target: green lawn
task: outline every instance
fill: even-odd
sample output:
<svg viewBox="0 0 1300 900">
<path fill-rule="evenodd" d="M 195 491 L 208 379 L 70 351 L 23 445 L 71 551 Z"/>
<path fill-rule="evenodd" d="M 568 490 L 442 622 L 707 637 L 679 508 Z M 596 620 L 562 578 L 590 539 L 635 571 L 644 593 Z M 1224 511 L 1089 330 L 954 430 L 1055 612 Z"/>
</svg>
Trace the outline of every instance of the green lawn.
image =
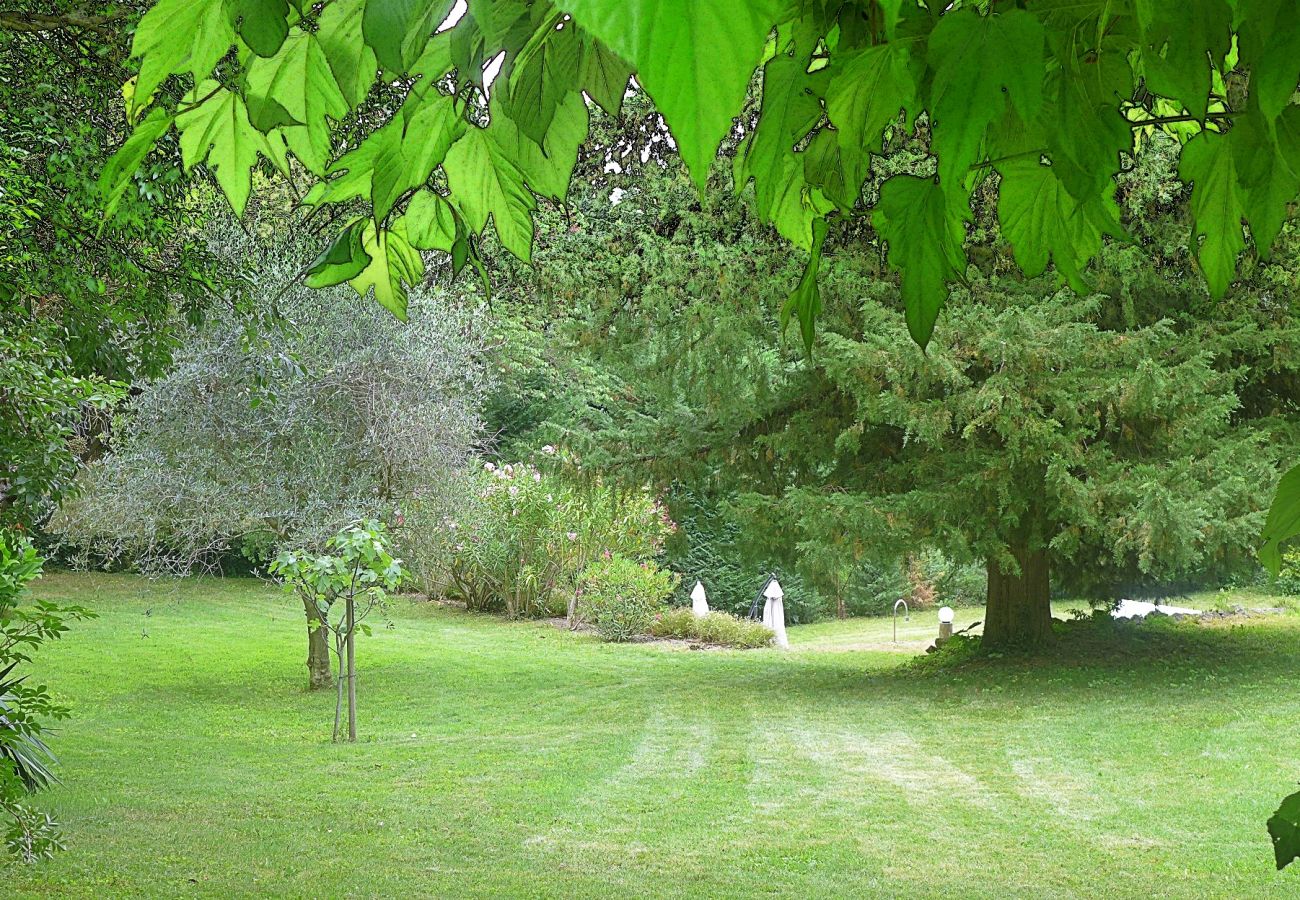
<svg viewBox="0 0 1300 900">
<path fill-rule="evenodd" d="M 102 614 L 50 648 L 37 668 L 75 712 L 54 738 L 66 783 L 42 798 L 64 822 L 71 848 L 49 864 L 5 869 L 3 894 L 25 896 L 484 896 L 581 897 L 665 896 L 1227 897 L 1300 895 L 1300 871 L 1275 872 L 1263 822 L 1300 777 L 1299 617 L 1145 631 L 1112 653 L 1067 652 L 1051 662 L 1002 660 L 945 671 L 918 670 L 890 649 L 851 649 L 890 640 L 888 619 L 792 628 L 793 651 L 703 652 L 652 645 L 610 646 L 539 623 L 511 623 L 403 600 L 393 604 L 393 627 L 360 642 L 362 743 L 337 747 L 328 742 L 333 697 L 306 694 L 302 613 L 281 593 L 252 581 L 203 581 L 163 587 L 125 576 L 54 575 L 41 582 L 40 595 L 92 605 Z M 931 613 L 912 617 L 908 640 L 934 630 Z M 979 615 L 961 610 L 959 626 Z"/>
</svg>

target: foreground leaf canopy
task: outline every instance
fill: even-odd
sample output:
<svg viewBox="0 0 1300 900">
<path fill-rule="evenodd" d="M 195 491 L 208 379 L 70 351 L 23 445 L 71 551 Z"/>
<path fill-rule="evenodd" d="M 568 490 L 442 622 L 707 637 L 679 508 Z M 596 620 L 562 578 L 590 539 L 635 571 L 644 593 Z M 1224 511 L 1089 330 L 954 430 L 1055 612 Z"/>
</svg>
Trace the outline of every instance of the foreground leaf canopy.
<svg viewBox="0 0 1300 900">
<path fill-rule="evenodd" d="M 129 111 L 139 124 L 103 183 L 109 202 L 170 121 L 180 128 L 188 166 L 204 161 L 237 211 L 247 199 L 248 174 L 260 154 L 282 167 L 286 149 L 319 181 L 308 201 L 321 206 L 370 203 L 377 248 L 423 189 L 438 192 L 459 259 L 490 221 L 511 253 L 528 258 L 536 196 L 562 198 L 586 128 L 585 103 L 616 112 L 631 76 L 653 99 L 694 182 L 707 191 L 720 144 L 737 134 L 736 187 L 753 180 L 759 214 L 816 263 L 823 223 L 866 213 L 889 245 L 887 259 L 899 273 L 913 338 L 925 345 L 953 282 L 963 278 L 965 216 L 973 190 L 997 173 L 1001 223 L 1025 272 L 1041 272 L 1051 261 L 1075 289 L 1086 289 L 1086 268 L 1105 236 L 1125 237 L 1113 199 L 1113 178 L 1152 129 L 1165 129 L 1186 143 L 1179 175 L 1193 188 L 1189 246 L 1213 295 L 1228 291 L 1244 251 L 1264 255 L 1300 195 L 1300 116 L 1294 98 L 1300 73 L 1300 30 L 1293 4 L 1278 0 L 993 0 L 925 4 L 911 0 L 472 0 L 331 0 L 315 4 L 277 0 L 160 0 L 140 21 L 132 49 L 140 68 Z M 899 129 L 925 131 L 931 156 L 921 168 L 891 176 L 873 204 L 860 193 L 874 153 Z M 817 292 L 806 278 L 791 296 L 792 310 L 808 339 Z M 392 295 L 395 306 L 403 291 L 400 265 Z"/>
</svg>

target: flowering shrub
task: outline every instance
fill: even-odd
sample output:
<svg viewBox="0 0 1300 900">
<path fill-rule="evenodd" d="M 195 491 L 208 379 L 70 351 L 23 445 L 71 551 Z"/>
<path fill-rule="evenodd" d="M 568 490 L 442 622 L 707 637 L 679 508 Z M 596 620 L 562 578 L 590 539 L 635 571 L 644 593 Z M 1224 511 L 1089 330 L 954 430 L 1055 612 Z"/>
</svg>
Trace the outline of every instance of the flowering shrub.
<svg viewBox="0 0 1300 900">
<path fill-rule="evenodd" d="M 478 475 L 466 514 L 418 525 L 424 531 L 418 544 L 427 552 L 415 558 L 415 567 L 426 586 L 436 586 L 444 596 L 465 602 L 470 609 L 503 613 L 512 617 L 534 617 L 567 613 L 576 622 L 579 582 L 592 561 L 620 556 L 636 562 L 653 559 L 675 527 L 666 511 L 648 490 L 618 491 L 597 481 L 582 483 L 523 464 L 495 465 L 487 462 Z"/>
<path fill-rule="evenodd" d="M 607 641 L 623 642 L 648 633 L 655 614 L 673 591 L 678 579 L 676 574 L 659 568 L 651 561 L 638 562 L 620 555 L 614 555 L 593 562 L 583 574 L 581 587 L 586 604 L 598 633 Z"/>
</svg>

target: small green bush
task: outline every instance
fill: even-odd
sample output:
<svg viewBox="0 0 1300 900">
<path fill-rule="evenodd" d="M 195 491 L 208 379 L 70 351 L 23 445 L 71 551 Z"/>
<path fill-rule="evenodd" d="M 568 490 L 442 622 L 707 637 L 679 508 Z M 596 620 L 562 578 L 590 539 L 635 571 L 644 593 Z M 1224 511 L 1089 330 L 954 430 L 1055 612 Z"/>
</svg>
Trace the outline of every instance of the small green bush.
<svg viewBox="0 0 1300 900">
<path fill-rule="evenodd" d="M 773 632 L 759 623 L 736 617 L 722 611 L 714 611 L 701 618 L 696 618 L 690 609 L 679 608 L 666 611 L 658 615 L 651 624 L 650 633 L 657 637 L 694 639 L 713 644 L 741 649 L 750 649 L 768 646 L 773 638 Z"/>
<path fill-rule="evenodd" d="M 587 568 L 582 579 L 583 603 L 601 637 L 607 641 L 624 642 L 650 632 L 654 617 L 674 588 L 679 577 L 648 562 L 641 562 L 619 555 L 612 555 L 594 563 Z"/>
<path fill-rule="evenodd" d="M 693 637 L 695 628 L 696 618 L 690 608 L 680 607 L 661 612 L 651 623 L 650 632 L 653 636 L 663 638 L 676 638 L 683 639 Z"/>
<path fill-rule="evenodd" d="M 739 649 L 754 649 L 769 646 L 774 638 L 774 632 L 760 623 L 746 619 L 738 619 L 734 630 L 730 646 Z"/>
<path fill-rule="evenodd" d="M 1292 549 L 1284 552 L 1282 558 L 1282 565 L 1276 583 L 1276 590 L 1285 595 L 1300 595 L 1300 550 Z"/>
</svg>

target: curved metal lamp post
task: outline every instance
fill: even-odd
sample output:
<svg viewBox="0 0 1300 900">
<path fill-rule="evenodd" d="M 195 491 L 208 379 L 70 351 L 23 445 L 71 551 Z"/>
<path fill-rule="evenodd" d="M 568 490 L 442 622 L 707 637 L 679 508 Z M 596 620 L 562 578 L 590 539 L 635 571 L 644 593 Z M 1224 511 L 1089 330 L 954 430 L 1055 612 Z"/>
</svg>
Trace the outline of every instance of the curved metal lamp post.
<svg viewBox="0 0 1300 900">
<path fill-rule="evenodd" d="M 897 615 L 898 607 L 902 605 L 905 612 L 905 622 L 910 620 L 910 609 L 905 599 L 901 598 L 894 603 L 893 612 L 893 643 L 897 643 Z"/>
</svg>

